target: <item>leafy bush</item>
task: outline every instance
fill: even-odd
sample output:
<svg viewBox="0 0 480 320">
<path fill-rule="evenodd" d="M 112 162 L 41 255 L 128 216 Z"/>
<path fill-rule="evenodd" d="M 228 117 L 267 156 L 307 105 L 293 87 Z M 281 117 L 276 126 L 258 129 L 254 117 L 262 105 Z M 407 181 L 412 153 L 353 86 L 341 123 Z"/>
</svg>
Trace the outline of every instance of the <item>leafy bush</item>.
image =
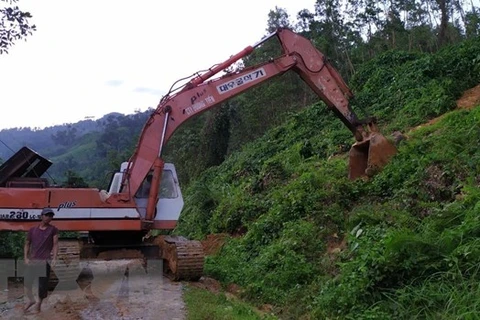
<svg viewBox="0 0 480 320">
<path fill-rule="evenodd" d="M 369 63 L 351 80 L 356 92 L 354 108 L 379 117 L 384 133 L 395 130 L 408 131 L 407 138 L 398 145 L 398 153 L 384 169 L 370 180 L 347 180 L 347 151 L 354 140 L 349 131 L 321 102 L 290 116 L 284 124 L 269 131 L 266 135 L 233 154 L 221 165 L 206 171 L 186 192 L 186 208 L 180 229 L 200 238 L 211 232 L 227 232 L 233 235 L 218 254 L 207 258 L 206 273 L 226 283 L 236 283 L 244 288 L 244 298 L 258 304 L 269 303 L 282 309 L 286 318 L 357 319 L 468 317 L 478 293 L 480 246 L 480 221 L 477 216 L 480 211 L 480 121 L 480 108 L 450 112 L 461 92 L 480 82 L 479 63 L 480 41 L 476 39 L 444 49 L 435 55 L 389 51 Z"/>
</svg>

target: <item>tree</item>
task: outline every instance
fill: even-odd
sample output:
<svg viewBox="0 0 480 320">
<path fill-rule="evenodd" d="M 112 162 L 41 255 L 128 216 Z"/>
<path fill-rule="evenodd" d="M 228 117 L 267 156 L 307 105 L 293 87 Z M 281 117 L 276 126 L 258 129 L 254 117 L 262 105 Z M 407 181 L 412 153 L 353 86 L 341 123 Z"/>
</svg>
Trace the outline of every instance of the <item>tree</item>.
<svg viewBox="0 0 480 320">
<path fill-rule="evenodd" d="M 441 47 L 445 42 L 446 40 L 446 34 L 449 18 L 448 12 L 449 10 L 449 6 L 450 2 L 447 0 L 436 0 L 437 3 L 440 9 L 441 15 L 439 30 L 438 37 L 438 42 Z"/>
<path fill-rule="evenodd" d="M 23 246 L 25 239 L 25 232 L 5 231 L 0 231 L 0 258 L 4 259 L 7 258 L 19 258 L 23 256 Z"/>
<path fill-rule="evenodd" d="M 54 134 L 51 135 L 52 140 L 57 144 L 68 147 L 72 145 L 75 141 L 76 137 L 77 129 L 71 125 L 67 125 L 67 129 L 58 131 Z"/>
<path fill-rule="evenodd" d="M 227 101 L 220 107 L 213 110 L 207 114 L 207 119 L 202 130 L 202 144 L 200 148 L 200 154 L 203 159 L 205 168 L 208 168 L 212 166 L 220 165 L 225 159 L 229 145 L 230 133 L 230 117 L 229 113 L 230 107 L 230 102 Z"/>
<path fill-rule="evenodd" d="M 269 14 L 268 15 L 267 27 L 266 31 L 269 33 L 275 32 L 278 28 L 291 28 L 291 24 L 290 21 L 289 16 L 285 9 L 276 6 L 274 10 L 270 10 Z"/>
<path fill-rule="evenodd" d="M 466 27 L 465 25 L 466 31 L 466 36 L 469 38 L 475 37 L 480 35 L 480 12 L 473 7 L 471 12 L 466 13 Z"/>
<path fill-rule="evenodd" d="M 88 183 L 85 182 L 83 178 L 73 171 L 68 169 L 65 173 L 66 180 L 65 185 L 65 187 L 70 188 L 87 188 L 89 187 Z"/>
<path fill-rule="evenodd" d="M 36 31 L 36 26 L 29 23 L 29 19 L 33 16 L 28 12 L 21 11 L 18 6 L 13 6 L 14 3 L 18 2 L 18 0 L 0 0 L 1 1 L 8 4 L 0 6 L 0 54 L 4 53 L 8 53 L 8 49 L 15 43 L 13 42 L 24 39 L 34 31 Z"/>
</svg>

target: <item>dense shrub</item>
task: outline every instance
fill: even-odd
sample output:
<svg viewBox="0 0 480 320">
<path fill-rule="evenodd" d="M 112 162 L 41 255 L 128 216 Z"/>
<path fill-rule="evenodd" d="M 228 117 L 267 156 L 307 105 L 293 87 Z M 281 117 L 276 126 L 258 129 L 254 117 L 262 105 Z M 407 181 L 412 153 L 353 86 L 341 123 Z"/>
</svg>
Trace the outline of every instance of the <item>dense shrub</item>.
<svg viewBox="0 0 480 320">
<path fill-rule="evenodd" d="M 267 303 L 275 305 L 283 311 L 282 316 L 294 318 L 305 316 L 334 319 L 409 319 L 416 317 L 436 319 L 439 315 L 457 317 L 466 316 L 480 292 L 478 284 L 479 277 L 480 233 L 480 174 L 480 109 L 457 110 L 428 125 L 416 127 L 455 108 L 455 101 L 462 91 L 480 82 L 479 63 L 480 42 L 476 40 L 445 49 L 436 54 L 415 54 L 391 51 L 384 54 L 367 64 L 351 81 L 356 93 L 354 108 L 379 117 L 383 133 L 400 130 L 409 137 L 398 145 L 398 153 L 382 171 L 370 180 L 347 180 L 348 148 L 354 142 L 351 134 L 321 102 L 289 117 L 285 124 L 270 131 L 260 139 L 244 147 L 242 152 L 235 153 L 221 165 L 208 171 L 186 191 L 186 210 L 178 231 L 200 238 L 211 232 L 228 232 L 232 237 L 218 254 L 207 258 L 206 272 L 226 284 L 235 283 L 243 287 L 244 297 L 258 304 Z"/>
</svg>

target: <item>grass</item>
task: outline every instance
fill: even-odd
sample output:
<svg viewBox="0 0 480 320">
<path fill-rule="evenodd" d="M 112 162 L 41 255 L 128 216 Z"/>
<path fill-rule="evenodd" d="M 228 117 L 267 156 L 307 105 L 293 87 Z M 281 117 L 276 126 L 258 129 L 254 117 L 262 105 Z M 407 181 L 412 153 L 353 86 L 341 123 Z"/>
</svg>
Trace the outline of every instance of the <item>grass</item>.
<svg viewBox="0 0 480 320">
<path fill-rule="evenodd" d="M 198 288 L 191 286 L 186 286 L 184 290 L 184 298 L 187 308 L 187 320 L 239 320 L 272 320 L 277 318 L 271 315 L 262 315 L 251 306 L 243 302 L 228 297 L 223 293 L 213 293 L 207 290 Z"/>
<path fill-rule="evenodd" d="M 419 82 L 411 76 L 399 77 L 386 84 L 384 74 L 391 72 L 389 65 L 369 69 L 369 86 L 364 86 L 356 96 L 364 106 L 373 106 L 371 112 L 389 121 L 383 124 L 384 134 L 396 129 L 407 133 L 407 139 L 399 144 L 399 152 L 383 170 L 368 181 L 349 181 L 346 177 L 347 167 L 345 145 L 349 146 L 350 134 L 320 105 L 314 105 L 292 116 L 285 124 L 274 129 L 225 160 L 221 165 L 205 171 L 185 192 L 185 207 L 177 232 L 193 238 L 201 238 L 210 233 L 227 233 L 232 235 L 218 254 L 206 260 L 205 273 L 225 285 L 236 284 L 245 289 L 241 297 L 253 305 L 270 304 L 285 319 L 476 319 L 480 273 L 476 272 L 480 255 L 480 220 L 478 214 L 480 207 L 480 152 L 480 108 L 451 111 L 459 93 L 480 81 L 477 74 L 466 82 L 454 66 L 449 69 L 432 68 L 433 61 L 448 61 L 462 55 L 447 52 L 446 56 L 421 59 L 397 66 L 398 75 L 424 74 Z M 249 319 L 238 315 L 216 296 L 199 319 L 219 319 L 226 315 L 220 312 L 232 311 L 226 318 Z M 476 56 L 480 43 L 475 42 L 469 52 Z M 473 62 L 469 54 L 461 57 L 465 63 Z M 389 63 L 397 56 L 384 56 Z M 445 115 L 435 121 L 429 121 L 440 115 Z M 419 89 L 418 83 L 429 84 Z M 420 73 L 425 69 L 437 71 Z M 339 251 L 332 255 L 335 245 Z M 470 69 L 479 68 L 472 63 Z M 458 75 L 453 78 L 444 74 Z"/>
</svg>

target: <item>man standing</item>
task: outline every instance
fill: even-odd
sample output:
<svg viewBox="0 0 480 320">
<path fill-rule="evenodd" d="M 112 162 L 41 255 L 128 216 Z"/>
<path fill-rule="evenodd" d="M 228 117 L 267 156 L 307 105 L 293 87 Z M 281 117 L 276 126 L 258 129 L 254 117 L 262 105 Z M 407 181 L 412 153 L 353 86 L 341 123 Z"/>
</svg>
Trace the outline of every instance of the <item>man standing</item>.
<svg viewBox="0 0 480 320">
<path fill-rule="evenodd" d="M 28 301 L 26 302 L 24 311 L 35 305 L 33 313 L 40 313 L 42 301 L 47 297 L 48 291 L 48 284 L 51 267 L 55 265 L 58 252 L 58 229 L 54 226 L 50 224 L 54 215 L 54 211 L 50 208 L 44 208 L 41 213 L 41 223 L 37 226 L 31 228 L 28 232 L 24 247 L 25 273 L 24 283 L 26 294 Z M 32 292 L 32 288 L 34 281 L 38 281 L 38 300 L 36 303 Z"/>
</svg>

